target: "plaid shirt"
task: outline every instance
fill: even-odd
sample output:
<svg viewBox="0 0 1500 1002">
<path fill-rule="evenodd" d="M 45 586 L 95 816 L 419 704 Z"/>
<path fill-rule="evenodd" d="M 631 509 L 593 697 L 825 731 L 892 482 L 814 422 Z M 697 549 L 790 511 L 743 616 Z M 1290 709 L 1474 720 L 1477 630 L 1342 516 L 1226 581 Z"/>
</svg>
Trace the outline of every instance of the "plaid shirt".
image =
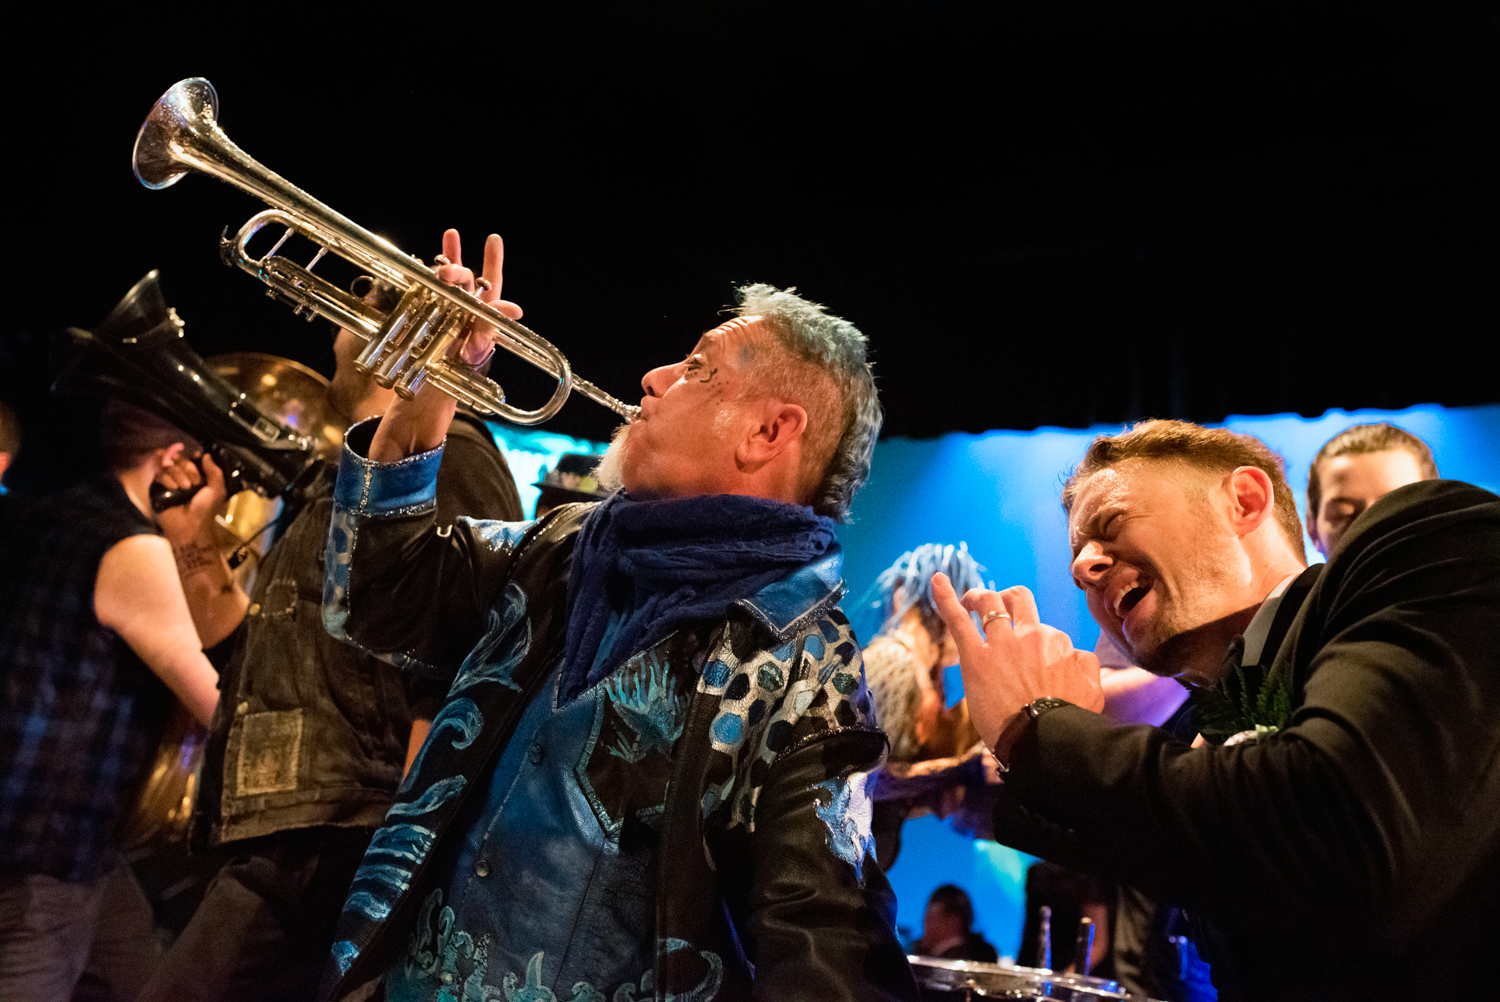
<svg viewBox="0 0 1500 1002">
<path fill-rule="evenodd" d="M 40 873 L 71 881 L 91 880 L 116 864 L 115 830 L 149 764 L 172 696 L 115 632 L 99 624 L 94 611 L 94 590 L 100 562 L 110 547 L 131 536 L 156 532 L 114 478 L 103 478 L 40 504 L 25 504 L 11 496 L 0 509 L 0 871 L 12 874 Z"/>
</svg>

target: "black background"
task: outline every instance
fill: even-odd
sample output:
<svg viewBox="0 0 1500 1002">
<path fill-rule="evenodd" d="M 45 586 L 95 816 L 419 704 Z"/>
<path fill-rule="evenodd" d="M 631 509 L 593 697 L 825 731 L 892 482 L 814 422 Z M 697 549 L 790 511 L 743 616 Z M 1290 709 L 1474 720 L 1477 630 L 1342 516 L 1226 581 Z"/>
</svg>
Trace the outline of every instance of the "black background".
<svg viewBox="0 0 1500 1002">
<path fill-rule="evenodd" d="M 974 3 L 620 3 L 354 9 L 330 17 L 294 6 L 138 10 L 110 21 L 58 9 L 30 30 L 13 21 L 8 67 L 8 286 L 0 390 L 19 401 L 39 442 L 67 421 L 43 403 L 46 338 L 63 325 L 91 326 L 152 266 L 200 352 L 262 349 L 330 370 L 327 325 L 302 323 L 217 259 L 216 237 L 263 206 L 246 194 L 202 176 L 153 192 L 135 182 L 128 161 L 136 129 L 156 98 L 179 78 L 204 75 L 218 87 L 223 128 L 251 156 L 399 247 L 430 258 L 446 225 L 461 229 L 473 254 L 492 228 L 507 237 L 506 292 L 585 377 L 632 401 L 645 368 L 679 358 L 745 280 L 790 285 L 855 321 L 869 336 L 893 436 L 1179 417 L 1494 401 L 1497 328 L 1500 23 L 1495 4 L 1414 5 L 1400 12 L 1358 5 Z M 596 439 L 608 436 L 611 414 L 579 399 L 548 427 Z M 543 382 L 502 366 L 495 373 L 523 407 L 541 403 Z"/>
</svg>

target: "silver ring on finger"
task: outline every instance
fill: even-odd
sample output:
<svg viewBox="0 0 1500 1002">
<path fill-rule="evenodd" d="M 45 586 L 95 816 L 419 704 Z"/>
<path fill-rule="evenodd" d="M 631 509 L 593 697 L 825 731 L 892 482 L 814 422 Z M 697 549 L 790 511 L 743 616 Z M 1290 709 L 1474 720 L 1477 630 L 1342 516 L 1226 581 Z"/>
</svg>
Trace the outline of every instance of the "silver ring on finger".
<svg viewBox="0 0 1500 1002">
<path fill-rule="evenodd" d="M 1009 614 L 1003 611 L 992 611 L 982 615 L 980 623 L 981 629 L 985 629 L 992 620 L 999 619 L 1011 620 L 1012 618 Z"/>
</svg>

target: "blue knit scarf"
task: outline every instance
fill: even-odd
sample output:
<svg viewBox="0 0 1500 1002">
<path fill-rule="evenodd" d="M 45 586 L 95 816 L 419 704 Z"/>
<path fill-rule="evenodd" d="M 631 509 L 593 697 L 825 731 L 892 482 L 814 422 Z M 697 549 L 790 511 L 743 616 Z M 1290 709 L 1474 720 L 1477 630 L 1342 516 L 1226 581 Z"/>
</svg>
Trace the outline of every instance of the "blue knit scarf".
<svg viewBox="0 0 1500 1002">
<path fill-rule="evenodd" d="M 664 500 L 633 500 L 620 491 L 598 505 L 583 524 L 574 553 L 568 589 L 568 635 L 562 692 L 569 699 L 603 679 L 629 656 L 654 644 L 685 624 L 722 619 L 732 605 L 825 554 L 835 543 L 834 522 L 806 507 L 741 495 L 706 495 Z"/>
</svg>

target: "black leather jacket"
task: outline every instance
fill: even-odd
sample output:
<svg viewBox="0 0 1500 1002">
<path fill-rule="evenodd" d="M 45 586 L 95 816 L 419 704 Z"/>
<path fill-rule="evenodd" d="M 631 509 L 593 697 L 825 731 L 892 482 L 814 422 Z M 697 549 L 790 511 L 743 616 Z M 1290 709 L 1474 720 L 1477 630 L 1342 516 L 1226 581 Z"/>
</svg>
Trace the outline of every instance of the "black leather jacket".
<svg viewBox="0 0 1500 1002">
<path fill-rule="evenodd" d="M 864 780 L 884 755 L 885 738 L 869 719 L 857 644 L 835 604 L 843 589 L 833 553 L 734 608 L 726 621 L 675 634 L 627 662 L 667 663 L 683 695 L 679 732 L 657 780 L 627 783 L 616 759 L 596 754 L 577 766 L 595 793 L 585 810 L 619 814 L 614 836 L 655 840 L 656 928 L 633 932 L 653 944 L 653 965 L 636 984 L 592 987 L 624 998 L 916 999 L 916 986 L 894 934 L 894 897 L 873 858 Z M 482 797 L 510 734 L 564 645 L 567 579 L 575 534 L 590 506 L 566 505 L 532 527 L 460 521 L 449 534 L 434 532 L 420 467 L 432 454 L 380 468 L 345 450 L 329 556 L 328 625 L 420 672 L 447 671 L 452 682 L 446 706 L 354 882 L 334 946 L 335 969 L 325 987 L 336 996 L 384 972 L 407 948 L 428 860 L 464 831 L 452 823 L 472 794 Z M 578 933 L 572 925 L 550 934 L 560 956 Z M 600 746 L 617 723 L 603 702 Z M 648 762 L 630 768 L 632 780 L 654 776 Z"/>
<path fill-rule="evenodd" d="M 1209 963 L 1221 1000 L 1431 999 L 1490 993 L 1478 972 L 1496 927 L 1493 904 L 1500 899 L 1500 525 L 1500 498 L 1479 488 L 1452 481 L 1425 481 L 1393 490 L 1361 515 L 1300 606 L 1264 677 L 1290 679 L 1290 716 L 1278 732 L 1240 745 L 1189 749 L 1155 728 L 1111 726 L 1097 714 L 1065 705 L 1045 712 L 1024 730 L 1013 751 L 995 823 L 1001 841 L 1077 869 L 1106 873 L 1185 909 L 1216 931 Z"/>
</svg>

